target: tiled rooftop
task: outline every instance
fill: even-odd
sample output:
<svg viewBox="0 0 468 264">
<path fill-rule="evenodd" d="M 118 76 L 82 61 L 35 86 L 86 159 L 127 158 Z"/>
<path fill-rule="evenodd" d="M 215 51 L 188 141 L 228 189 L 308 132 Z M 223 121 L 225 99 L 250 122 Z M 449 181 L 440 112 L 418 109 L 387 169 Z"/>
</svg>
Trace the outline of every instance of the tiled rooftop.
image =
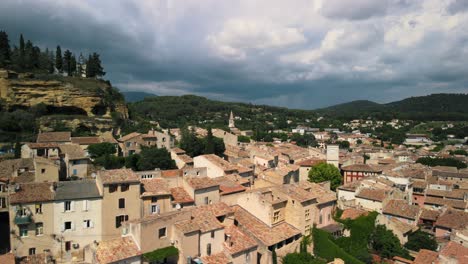
<svg viewBox="0 0 468 264">
<path fill-rule="evenodd" d="M 115 169 L 113 170 L 103 170 L 98 172 L 102 180 L 103 185 L 104 184 L 123 183 L 135 183 L 139 182 L 139 178 L 137 174 L 130 169 Z"/>
<path fill-rule="evenodd" d="M 128 237 L 122 237 L 116 239 L 110 240 L 106 240 L 99 242 L 99 245 L 96 251 L 96 257 L 98 261 L 102 264 L 111 263 L 127 259 L 132 257 L 137 256 L 142 254 L 135 243 L 132 238 Z"/>
<path fill-rule="evenodd" d="M 187 181 L 187 182 L 192 188 L 196 190 L 200 189 L 204 189 L 212 187 L 219 186 L 219 183 L 208 177 L 188 177 L 184 179 Z"/>
<path fill-rule="evenodd" d="M 384 206 L 383 211 L 383 213 L 401 217 L 409 219 L 416 220 L 418 217 L 420 209 L 417 205 L 412 205 L 407 202 L 409 201 L 403 200 L 391 200 Z"/>
<path fill-rule="evenodd" d="M 437 220 L 435 225 L 447 228 L 454 229 L 464 229 L 468 227 L 468 212 L 461 211 L 452 209 L 448 209 L 447 211 L 441 214 Z"/>
<path fill-rule="evenodd" d="M 387 191 L 385 190 L 379 189 L 363 188 L 356 196 L 357 198 L 361 198 L 369 200 L 377 201 L 382 202 L 387 196 Z"/>
<path fill-rule="evenodd" d="M 39 133 L 37 137 L 37 141 L 38 143 L 57 142 L 67 142 L 71 141 L 71 132 L 42 132 L 44 133 Z"/>
<path fill-rule="evenodd" d="M 142 179 L 141 182 L 143 191 L 142 196 L 143 197 L 149 196 L 164 195 L 168 195 L 171 193 L 166 181 L 163 179 L 156 178 L 152 179 Z"/>
<path fill-rule="evenodd" d="M 10 204 L 28 203 L 41 202 L 53 201 L 55 195 L 52 188 L 53 184 L 51 183 L 26 183 L 22 184 L 19 184 L 19 190 L 14 192 L 10 196 Z"/>
<path fill-rule="evenodd" d="M 225 236 L 229 236 L 230 240 L 224 242 L 224 246 L 231 255 L 239 253 L 253 248 L 257 246 L 257 244 L 254 239 L 249 236 L 242 231 L 237 227 L 235 225 L 231 225 L 225 228 Z"/>
<path fill-rule="evenodd" d="M 179 203 L 179 204 L 192 203 L 194 202 L 193 198 L 181 187 L 170 188 L 170 192 L 173 198 L 173 201 L 172 201 L 174 204 Z"/>
</svg>

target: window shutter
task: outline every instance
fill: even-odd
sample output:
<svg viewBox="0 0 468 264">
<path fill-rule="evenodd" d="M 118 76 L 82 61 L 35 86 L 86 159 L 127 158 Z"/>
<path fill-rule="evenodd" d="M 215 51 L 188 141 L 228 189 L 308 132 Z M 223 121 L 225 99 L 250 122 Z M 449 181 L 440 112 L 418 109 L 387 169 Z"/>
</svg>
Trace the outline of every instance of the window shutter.
<svg viewBox="0 0 468 264">
<path fill-rule="evenodd" d="M 128 215 L 125 215 L 125 221 L 128 221 L 129 218 Z"/>
<path fill-rule="evenodd" d="M 73 201 L 70 202 L 70 207 L 71 211 L 75 211 L 75 207 L 74 209 L 75 205 L 75 202 Z"/>
<path fill-rule="evenodd" d="M 91 219 L 90 222 L 90 228 L 94 228 L 94 223 Z"/>
<path fill-rule="evenodd" d="M 66 202 L 63 202 L 62 211 L 62 212 L 66 212 L 65 211 Z"/>
<path fill-rule="evenodd" d="M 149 208 L 149 214 L 150 214 L 154 213 L 152 211 L 152 206 L 150 203 Z"/>
<path fill-rule="evenodd" d="M 65 230 L 65 225 L 63 222 L 61 225 L 61 231 L 64 232 Z"/>
<path fill-rule="evenodd" d="M 74 230 L 75 230 L 75 224 L 73 221 L 71 224 L 71 229 Z"/>
<path fill-rule="evenodd" d="M 87 224 L 86 220 L 83 220 L 82 225 L 83 229 L 84 228 L 88 227 L 86 225 L 86 222 Z"/>
</svg>

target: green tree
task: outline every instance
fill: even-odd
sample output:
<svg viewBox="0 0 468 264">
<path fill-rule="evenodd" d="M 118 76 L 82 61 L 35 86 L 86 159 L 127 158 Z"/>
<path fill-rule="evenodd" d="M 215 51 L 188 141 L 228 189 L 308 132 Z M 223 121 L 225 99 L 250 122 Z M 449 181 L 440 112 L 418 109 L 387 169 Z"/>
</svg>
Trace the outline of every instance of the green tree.
<svg viewBox="0 0 468 264">
<path fill-rule="evenodd" d="M 215 149 L 214 136 L 213 136 L 211 127 L 209 127 L 207 132 L 207 136 L 205 138 L 204 142 L 205 146 L 204 150 L 204 154 L 213 154 L 215 153 Z"/>
<path fill-rule="evenodd" d="M 16 144 L 15 142 L 14 153 L 14 157 L 17 158 L 21 158 L 21 144 L 19 140 L 17 138 Z"/>
<path fill-rule="evenodd" d="M 177 168 L 174 160 L 172 160 L 169 152 L 165 148 L 147 147 L 143 147 L 140 153 L 140 157 L 137 163 L 137 167 L 139 171 L 148 170 L 153 170 L 157 168 L 162 170 L 173 169 Z"/>
<path fill-rule="evenodd" d="M 391 259 L 395 256 L 398 256 L 406 258 L 411 259 L 408 251 L 402 247 L 398 238 L 394 235 L 392 231 L 387 229 L 384 225 L 377 225 L 371 239 L 371 244 L 373 249 L 378 252 L 380 256 Z"/>
<path fill-rule="evenodd" d="M 135 171 L 138 170 L 138 163 L 141 157 L 139 154 L 134 154 L 125 158 L 125 166 L 126 168 L 130 168 Z"/>
<path fill-rule="evenodd" d="M 72 55 L 70 61 L 70 73 L 71 75 L 75 75 L 75 74 L 77 70 L 76 68 L 77 64 L 76 58 L 75 55 Z"/>
<path fill-rule="evenodd" d="M 313 182 L 318 183 L 326 181 L 330 181 L 332 191 L 333 190 L 334 190 L 339 186 L 340 186 L 342 181 L 342 177 L 338 168 L 331 164 L 324 163 L 320 163 L 314 166 L 313 166 L 309 172 L 309 181 Z"/>
<path fill-rule="evenodd" d="M 301 253 L 294 252 L 296 253 L 289 253 L 285 256 L 282 259 L 282 263 L 285 264 L 326 264 L 327 262 L 323 260 L 321 260 L 314 258 L 310 253 L 304 252 L 306 253 L 300 252 Z"/>
<path fill-rule="evenodd" d="M 419 230 L 418 231 L 411 233 L 408 237 L 408 242 L 403 246 L 409 250 L 418 251 L 421 249 L 426 249 L 434 251 L 437 250 L 438 245 L 433 235 L 430 234 L 426 232 Z"/>
<path fill-rule="evenodd" d="M 416 163 L 421 163 L 421 164 L 433 167 L 436 166 L 446 166 L 457 167 L 458 169 L 462 169 L 467 167 L 466 163 L 463 162 L 459 160 L 452 158 L 439 158 L 423 157 L 417 159 Z"/>
<path fill-rule="evenodd" d="M 89 145 L 87 150 L 91 158 L 95 158 L 100 157 L 107 155 L 111 155 L 116 153 L 116 148 L 112 143 L 106 142 L 101 143 L 93 144 Z"/>
<path fill-rule="evenodd" d="M 24 68 L 25 64 L 25 44 L 24 39 L 22 34 L 20 34 L 19 47 L 19 66 L 22 70 Z"/>
<path fill-rule="evenodd" d="M 71 51 L 67 49 L 64 53 L 63 56 L 63 68 L 64 72 L 66 72 L 68 76 L 71 76 L 72 74 L 72 67 L 71 61 L 72 55 Z"/>
<path fill-rule="evenodd" d="M 201 139 L 200 139 L 195 135 L 194 131 L 190 131 L 186 128 L 183 128 L 181 132 L 181 139 L 179 145 L 179 147 L 186 151 L 187 155 L 191 156 L 192 157 L 197 156 L 203 154 L 204 149 L 204 145 Z"/>
<path fill-rule="evenodd" d="M 55 66 L 56 68 L 60 73 L 63 72 L 63 63 L 62 52 L 60 46 L 57 46 L 56 50 L 55 61 Z"/>
<path fill-rule="evenodd" d="M 11 62 L 11 52 L 9 43 L 8 34 L 4 31 L 0 31 L 0 67 L 5 67 L 5 66 L 10 64 Z"/>
<path fill-rule="evenodd" d="M 247 136 L 239 135 L 238 138 L 238 142 L 247 143 L 251 142 L 250 141 L 250 138 Z"/>
<path fill-rule="evenodd" d="M 291 140 L 297 142 L 295 143 L 299 146 L 305 147 L 312 146 L 316 146 L 317 144 L 315 137 L 311 134 L 307 134 L 301 135 L 297 133 L 295 133 L 291 136 Z"/>
<path fill-rule="evenodd" d="M 123 167 L 125 162 L 125 159 L 122 157 L 120 157 L 113 155 L 106 154 L 106 155 L 99 157 L 94 160 L 94 162 L 96 165 L 104 167 L 106 169 L 118 169 Z"/>
<path fill-rule="evenodd" d="M 350 142 L 346 141 L 340 141 L 339 144 L 339 148 L 344 149 L 349 149 L 350 147 Z"/>
<path fill-rule="evenodd" d="M 95 52 L 94 53 L 89 55 L 87 63 L 86 72 L 87 77 L 93 78 L 96 77 L 100 77 L 105 75 L 105 73 L 101 64 L 100 55 Z"/>
</svg>

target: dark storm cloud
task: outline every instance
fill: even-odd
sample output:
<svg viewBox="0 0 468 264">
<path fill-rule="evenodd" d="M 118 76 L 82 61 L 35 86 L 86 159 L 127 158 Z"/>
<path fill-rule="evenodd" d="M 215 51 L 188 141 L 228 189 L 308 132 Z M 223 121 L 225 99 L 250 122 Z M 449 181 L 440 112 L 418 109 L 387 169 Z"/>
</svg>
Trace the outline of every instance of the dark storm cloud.
<svg viewBox="0 0 468 264">
<path fill-rule="evenodd" d="M 96 51 L 100 53 L 109 79 L 120 89 L 149 91 L 162 95 L 193 93 L 223 100 L 237 100 L 286 106 L 294 108 L 314 108 L 357 99 L 368 99 L 382 102 L 434 92 L 466 91 L 467 70 L 463 65 L 468 57 L 467 42 L 468 36 L 463 27 L 468 20 L 463 1 L 455 1 L 446 6 L 438 0 L 420 1 L 389 0 L 381 1 L 364 0 L 352 1 L 325 0 L 321 1 L 294 0 L 294 4 L 283 2 L 260 0 L 253 6 L 251 1 L 243 0 L 233 3 L 212 0 L 109 1 L 94 1 L 58 2 L 50 0 L 30 1 L 5 0 L 0 3 L 0 26 L 11 35 L 11 44 L 16 44 L 20 33 L 40 46 L 54 50 L 57 44 L 78 54 Z M 458 16 L 445 16 L 443 9 Z"/>
</svg>

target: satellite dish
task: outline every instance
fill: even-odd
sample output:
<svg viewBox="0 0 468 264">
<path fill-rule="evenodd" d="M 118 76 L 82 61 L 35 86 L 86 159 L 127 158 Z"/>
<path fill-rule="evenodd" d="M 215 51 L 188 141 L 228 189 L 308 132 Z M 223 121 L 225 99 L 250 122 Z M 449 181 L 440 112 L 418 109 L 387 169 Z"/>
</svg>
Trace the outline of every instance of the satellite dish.
<svg viewBox="0 0 468 264">
<path fill-rule="evenodd" d="M 181 206 L 178 202 L 175 207 L 178 211 L 179 210 L 181 209 Z"/>
</svg>

